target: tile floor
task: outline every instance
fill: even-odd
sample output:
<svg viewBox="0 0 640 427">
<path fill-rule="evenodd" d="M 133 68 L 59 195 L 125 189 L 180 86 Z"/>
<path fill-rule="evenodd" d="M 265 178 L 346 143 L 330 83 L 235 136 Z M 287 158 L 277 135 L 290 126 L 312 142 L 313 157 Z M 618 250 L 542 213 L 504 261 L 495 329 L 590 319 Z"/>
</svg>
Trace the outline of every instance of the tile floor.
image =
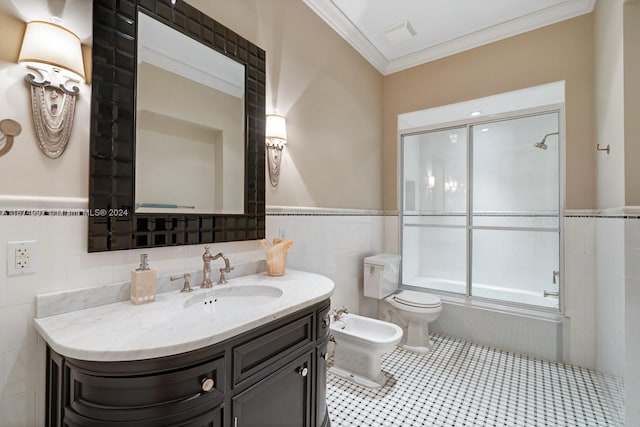
<svg viewBox="0 0 640 427">
<path fill-rule="evenodd" d="M 328 373 L 327 400 L 333 427 L 486 426 L 516 426 L 520 427 L 541 426 L 624 426 L 623 381 L 593 371 L 569 365 L 547 362 L 439 335 L 432 335 L 435 345 L 433 351 L 426 355 L 418 355 L 398 348 L 383 357 L 382 366 L 388 377 L 387 383 L 380 390 L 368 390 Z"/>
</svg>

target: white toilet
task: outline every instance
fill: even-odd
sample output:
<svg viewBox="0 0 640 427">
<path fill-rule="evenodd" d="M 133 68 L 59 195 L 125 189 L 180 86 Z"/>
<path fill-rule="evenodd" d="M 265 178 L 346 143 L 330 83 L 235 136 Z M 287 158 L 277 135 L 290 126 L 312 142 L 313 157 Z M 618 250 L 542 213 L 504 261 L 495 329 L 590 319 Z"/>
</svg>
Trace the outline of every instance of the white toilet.
<svg viewBox="0 0 640 427">
<path fill-rule="evenodd" d="M 428 324 L 438 318 L 442 310 L 442 306 L 440 298 L 432 294 L 407 290 L 398 291 L 398 285 L 400 256 L 391 254 L 381 254 L 365 258 L 364 263 L 365 267 L 364 278 L 364 295 L 384 301 L 390 305 L 381 310 L 384 318 L 400 324 L 406 331 L 406 341 L 403 346 L 406 350 L 419 353 L 428 353 L 433 346 L 428 334 Z"/>
</svg>

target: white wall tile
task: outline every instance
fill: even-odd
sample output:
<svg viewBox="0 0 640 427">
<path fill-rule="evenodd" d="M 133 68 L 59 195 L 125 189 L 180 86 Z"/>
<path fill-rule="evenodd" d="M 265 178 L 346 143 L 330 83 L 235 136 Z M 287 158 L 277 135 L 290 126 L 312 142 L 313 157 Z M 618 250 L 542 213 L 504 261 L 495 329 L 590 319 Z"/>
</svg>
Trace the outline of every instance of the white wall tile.
<svg viewBox="0 0 640 427">
<path fill-rule="evenodd" d="M 115 282 L 114 275 L 114 260 L 115 254 L 111 252 L 102 252 L 100 253 L 88 253 L 81 255 L 70 256 L 66 258 L 67 288 L 71 289 L 98 286 Z"/>
<path fill-rule="evenodd" d="M 33 427 L 42 423 L 35 420 L 44 417 L 36 417 L 35 404 L 35 390 L 31 390 L 5 399 L 0 399 L 0 427 Z"/>
<path fill-rule="evenodd" d="M 267 236 L 283 234 L 285 238 L 293 240 L 294 244 L 288 255 L 287 267 L 326 275 L 334 281 L 335 289 L 331 299 L 333 307 L 346 306 L 354 313 L 375 313 L 377 305 L 375 301 L 369 301 L 363 297 L 362 285 L 362 264 L 365 256 L 382 252 L 383 220 L 382 216 L 355 215 L 351 216 L 287 215 L 267 216 Z"/>
<path fill-rule="evenodd" d="M 1 378 L 2 392 L 1 396 L 5 399 L 17 395 L 33 390 L 37 386 L 44 387 L 45 383 L 45 346 L 42 344 L 31 347 L 26 347 L 13 351 L 4 354 L 4 365 L 3 374 Z"/>
<path fill-rule="evenodd" d="M 565 294 L 565 314 L 570 318 L 567 329 L 568 333 L 564 337 L 569 363 L 592 369 L 595 368 L 596 352 L 594 337 L 596 325 L 594 316 L 596 287 L 595 228 L 593 218 L 578 218 L 570 217 L 564 219 L 564 236 L 565 240 L 564 251 L 564 273 L 563 282 Z"/>
<path fill-rule="evenodd" d="M 627 361 L 625 376 L 625 395 L 626 417 L 626 426 L 640 426 L 640 362 L 638 361 L 637 352 L 633 359 Z"/>
<path fill-rule="evenodd" d="M 23 347 L 35 347 L 37 342 L 37 334 L 33 325 L 34 311 L 34 304 L 24 304 L 0 308 L 0 325 L 3 325 L 0 329 L 0 353 L 4 353 L 17 350 Z"/>
<path fill-rule="evenodd" d="M 384 224 L 384 237 L 383 241 L 384 245 L 383 252 L 388 253 L 400 253 L 399 232 L 399 217 L 396 215 L 386 215 L 383 220 Z"/>
<path fill-rule="evenodd" d="M 638 264 L 640 260 L 640 219 L 627 219 L 625 223 L 626 272 L 625 285 L 625 304 L 624 311 L 626 331 L 625 338 L 625 388 L 626 422 L 629 426 L 640 426 L 640 302 L 640 268 Z"/>
<path fill-rule="evenodd" d="M 625 331 L 624 312 L 624 291 L 625 257 L 624 243 L 625 225 L 624 220 L 617 218 L 597 218 L 596 223 L 596 287 L 594 316 L 596 324 L 595 334 L 596 340 L 596 364 L 595 368 L 599 371 L 622 377 L 624 373 L 624 358 L 620 356 L 625 353 L 624 334 L 615 331 Z"/>
</svg>

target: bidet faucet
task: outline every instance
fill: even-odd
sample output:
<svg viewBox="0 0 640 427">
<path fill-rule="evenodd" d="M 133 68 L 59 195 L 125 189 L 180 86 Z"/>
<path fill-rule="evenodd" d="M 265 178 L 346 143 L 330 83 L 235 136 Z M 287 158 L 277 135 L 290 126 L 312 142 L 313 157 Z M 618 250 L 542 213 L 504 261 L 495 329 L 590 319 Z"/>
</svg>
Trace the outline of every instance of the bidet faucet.
<svg viewBox="0 0 640 427">
<path fill-rule="evenodd" d="M 334 317 L 335 321 L 339 320 L 343 315 L 348 314 L 349 314 L 349 312 L 346 306 L 341 307 L 343 308 L 338 309 L 334 309 Z"/>
<path fill-rule="evenodd" d="M 230 273 L 234 268 L 230 266 L 229 260 L 223 253 L 219 253 L 215 255 L 210 254 L 210 246 L 205 246 L 205 251 L 202 257 L 204 265 L 203 266 L 203 282 L 201 288 L 212 288 L 211 271 L 211 267 L 210 265 L 211 261 L 221 258 L 226 262 L 224 267 L 219 269 L 220 275 L 217 284 L 223 284 L 228 283 L 224 275 L 226 273 Z"/>
</svg>

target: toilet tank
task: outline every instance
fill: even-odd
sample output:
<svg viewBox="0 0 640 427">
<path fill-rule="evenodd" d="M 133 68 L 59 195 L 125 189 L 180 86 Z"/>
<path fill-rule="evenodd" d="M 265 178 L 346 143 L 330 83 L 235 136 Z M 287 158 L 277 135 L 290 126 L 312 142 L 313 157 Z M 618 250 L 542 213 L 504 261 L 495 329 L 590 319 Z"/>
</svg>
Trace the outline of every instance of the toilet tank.
<svg viewBox="0 0 640 427">
<path fill-rule="evenodd" d="M 382 299 L 395 292 L 398 288 L 399 272 L 400 256 L 395 254 L 379 254 L 364 258 L 364 295 L 371 298 Z"/>
</svg>

